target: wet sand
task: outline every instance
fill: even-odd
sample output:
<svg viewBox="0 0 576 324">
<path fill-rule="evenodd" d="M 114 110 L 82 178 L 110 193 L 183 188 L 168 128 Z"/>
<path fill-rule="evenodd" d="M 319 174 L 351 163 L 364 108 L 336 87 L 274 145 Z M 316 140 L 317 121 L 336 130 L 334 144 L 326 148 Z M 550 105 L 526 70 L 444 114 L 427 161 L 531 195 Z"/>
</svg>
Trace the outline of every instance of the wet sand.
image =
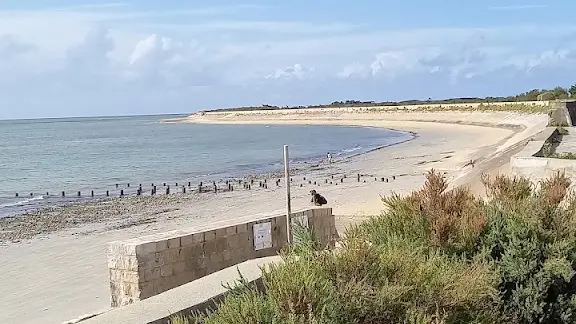
<svg viewBox="0 0 576 324">
<path fill-rule="evenodd" d="M 284 183 L 277 187 L 269 180 L 268 189 L 260 189 L 257 184 L 250 191 L 237 188 L 232 192 L 196 195 L 175 195 L 168 197 L 135 197 L 70 207 L 37 218 L 46 222 L 29 227 L 37 230 L 33 235 L 23 234 L 19 242 L 4 242 L 0 247 L 0 272 L 3 278 L 0 282 L 0 323 L 59 323 L 87 313 L 102 311 L 109 307 L 109 288 L 105 246 L 106 242 L 183 228 L 188 228 L 211 222 L 225 222 L 236 217 L 251 215 L 280 214 L 284 212 Z M 478 191 L 477 179 L 481 171 L 504 170 L 509 156 L 525 140 L 546 126 L 547 115 L 524 115 L 503 112 L 487 113 L 406 113 L 358 114 L 350 113 L 337 115 L 333 113 L 295 116 L 226 114 L 197 116 L 177 122 L 287 124 L 340 125 L 395 128 L 417 133 L 413 140 L 295 175 L 292 187 L 293 210 L 309 207 L 309 190 L 315 189 L 326 197 L 336 216 L 340 231 L 347 224 L 371 215 L 379 214 L 382 208 L 380 197 L 391 192 L 406 193 L 421 186 L 424 180 L 423 173 L 432 168 L 446 173 L 446 177 L 457 185 L 469 184 Z M 55 222 L 61 226 L 50 231 L 41 231 Z M 359 183 L 355 177 L 358 173 L 364 175 Z M 470 160 L 475 160 L 474 167 L 467 165 Z M 307 181 L 316 181 L 319 185 L 310 185 Z M 388 178 L 389 182 L 380 181 L 381 177 Z M 12 229 L 23 227 L 13 223 Z"/>
</svg>

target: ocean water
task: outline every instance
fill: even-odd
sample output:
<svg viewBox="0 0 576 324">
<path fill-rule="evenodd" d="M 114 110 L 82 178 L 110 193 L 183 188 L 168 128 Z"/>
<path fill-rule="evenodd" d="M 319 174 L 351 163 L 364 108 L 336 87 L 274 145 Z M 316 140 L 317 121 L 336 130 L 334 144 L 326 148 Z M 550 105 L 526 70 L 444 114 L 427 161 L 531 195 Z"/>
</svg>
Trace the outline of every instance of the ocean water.
<svg viewBox="0 0 576 324">
<path fill-rule="evenodd" d="M 83 197 L 89 196 L 92 190 L 98 198 L 104 196 L 107 190 L 114 196 L 120 189 L 133 190 L 140 184 L 149 189 L 152 183 L 192 183 L 217 181 L 221 179 L 282 170 L 284 143 L 290 146 L 290 156 L 293 163 L 317 162 L 323 160 L 329 151 L 336 160 L 400 142 L 410 138 L 410 134 L 396 131 L 372 128 L 326 126 L 221 125 L 171 124 L 160 123 L 161 119 L 175 116 L 142 116 L 131 117 L 82 118 L 0 121 L 0 217 L 16 214 L 46 206 L 74 201 L 87 198 L 75 198 L 80 190 Z M 66 191 L 67 198 L 62 199 L 61 191 Z M 129 182 L 132 189 L 126 189 Z"/>
</svg>

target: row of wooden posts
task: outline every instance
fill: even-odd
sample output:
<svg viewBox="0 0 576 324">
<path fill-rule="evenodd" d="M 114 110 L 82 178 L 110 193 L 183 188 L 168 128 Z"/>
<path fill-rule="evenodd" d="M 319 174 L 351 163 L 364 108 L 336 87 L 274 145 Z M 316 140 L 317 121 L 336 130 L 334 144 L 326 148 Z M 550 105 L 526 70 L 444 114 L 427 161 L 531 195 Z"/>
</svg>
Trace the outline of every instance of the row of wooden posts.
<svg viewBox="0 0 576 324">
<path fill-rule="evenodd" d="M 219 189 L 215 181 L 212 181 L 212 190 L 205 190 L 203 181 L 199 183 L 197 193 L 210 192 L 218 193 Z M 251 190 L 255 183 L 254 178 L 249 181 L 237 180 L 239 185 L 243 185 L 244 190 Z M 225 182 L 226 186 L 226 191 L 234 191 L 233 181 L 229 180 Z M 158 187 L 152 182 L 150 191 L 150 195 L 153 196 L 158 193 Z M 171 187 L 166 182 L 162 184 L 166 195 L 171 194 Z M 268 189 L 268 180 L 264 178 L 264 181 L 259 181 L 259 188 Z M 136 192 L 136 196 L 141 196 L 145 191 L 140 183 Z M 389 178 L 381 177 L 382 178 L 374 177 L 375 181 L 389 182 Z M 187 187 L 183 184 L 180 189 L 183 194 L 187 194 Z M 308 180 L 308 184 L 313 185 L 320 185 L 320 183 L 316 181 Z M 124 189 L 120 189 L 119 197 L 126 196 Z M 324 179 L 325 184 L 332 184 L 335 182 L 328 179 Z M 346 174 L 338 180 L 342 184 L 346 178 Z M 274 184 L 280 187 L 281 179 L 277 179 Z M 108 189 L 105 193 L 105 197 L 110 197 L 111 193 Z M 82 197 L 82 192 L 77 190 L 76 197 Z M 361 182 L 361 175 L 357 173 L 357 182 Z M 60 195 L 62 197 L 67 197 L 66 192 L 62 191 Z M 95 191 L 90 191 L 90 197 L 95 197 Z M 192 188 L 192 182 L 187 182 L 188 188 Z M 20 197 L 19 193 L 15 193 L 15 197 Z M 392 176 L 392 180 L 396 180 L 396 176 Z M 290 178 L 290 182 L 294 182 L 294 178 Z M 179 187 L 179 183 L 175 183 L 175 187 Z M 119 189 L 120 185 L 116 184 L 116 189 Z M 34 194 L 30 192 L 30 197 L 34 197 Z M 307 177 L 302 177 L 305 182 Z M 130 188 L 130 183 L 125 187 Z M 334 180 L 333 174 L 330 179 Z M 50 196 L 47 191 L 46 196 Z M 303 187 L 302 183 L 299 187 Z M 363 182 L 366 182 L 365 178 Z"/>
</svg>

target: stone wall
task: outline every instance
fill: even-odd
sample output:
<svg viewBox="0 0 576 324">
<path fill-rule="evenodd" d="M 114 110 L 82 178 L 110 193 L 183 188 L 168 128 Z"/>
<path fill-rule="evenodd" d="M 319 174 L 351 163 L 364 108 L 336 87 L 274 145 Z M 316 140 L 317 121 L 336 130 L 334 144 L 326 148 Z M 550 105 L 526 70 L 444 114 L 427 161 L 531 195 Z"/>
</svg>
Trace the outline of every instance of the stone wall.
<svg viewBox="0 0 576 324">
<path fill-rule="evenodd" d="M 286 215 L 242 220 L 224 227 L 181 230 L 124 241 L 112 242 L 108 244 L 108 262 L 112 300 L 112 307 L 126 305 L 138 300 L 142 300 L 195 280 L 202 277 L 248 260 L 277 254 L 287 244 Z M 305 224 L 325 246 L 333 246 L 336 232 L 334 219 L 331 208 L 315 208 L 291 214 L 292 225 L 296 222 Z"/>
</svg>

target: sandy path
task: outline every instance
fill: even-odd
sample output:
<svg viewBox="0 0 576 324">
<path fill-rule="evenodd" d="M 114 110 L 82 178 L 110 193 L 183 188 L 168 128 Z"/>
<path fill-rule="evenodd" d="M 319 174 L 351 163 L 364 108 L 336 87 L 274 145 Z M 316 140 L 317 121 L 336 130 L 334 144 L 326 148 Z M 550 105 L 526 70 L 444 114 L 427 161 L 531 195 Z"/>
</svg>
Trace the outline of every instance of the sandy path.
<svg viewBox="0 0 576 324">
<path fill-rule="evenodd" d="M 268 190 L 236 191 L 215 196 L 206 195 L 201 199 L 179 205 L 176 210 L 156 215 L 157 222 L 116 230 L 106 230 L 108 223 L 86 225 L 76 229 L 59 232 L 22 243 L 0 246 L 0 323 L 60 323 L 83 314 L 106 310 L 109 305 L 109 294 L 105 247 L 106 242 L 218 221 L 224 221 L 246 215 L 283 213 L 283 187 Z M 352 116 L 355 118 L 295 118 L 273 116 L 266 119 L 247 116 L 224 120 L 204 116 L 201 122 L 222 123 L 226 122 L 280 124 L 285 123 L 387 127 L 412 131 L 419 134 L 414 140 L 333 164 L 329 169 L 306 174 L 307 180 L 318 181 L 322 185 L 315 188 L 325 195 L 342 225 L 366 215 L 378 214 L 382 207 L 379 197 L 393 190 L 403 194 L 417 188 L 424 182 L 423 172 L 432 168 L 446 172 L 448 177 L 463 183 L 469 182 L 481 170 L 492 167 L 499 167 L 506 163 L 506 143 L 515 136 L 519 138 L 531 135 L 509 129 L 457 124 L 468 121 L 476 123 L 482 119 L 484 123 L 505 124 L 510 121 L 496 113 L 491 115 L 458 117 L 451 115 L 428 115 L 429 120 L 417 122 L 392 118 L 387 114 L 379 119 L 374 116 Z M 308 207 L 308 191 L 312 188 L 299 175 L 295 180 L 293 192 L 294 209 Z M 525 124 L 526 129 L 536 130 L 546 117 L 516 116 L 516 124 Z M 343 184 L 324 184 L 324 180 L 334 173 L 349 175 Z M 378 177 L 398 177 L 389 183 L 374 181 L 373 176 L 365 176 L 359 184 L 354 177 L 356 173 L 368 174 Z M 479 161 L 475 168 L 463 166 L 471 159 Z M 432 123 L 443 119 L 451 124 Z"/>
</svg>

